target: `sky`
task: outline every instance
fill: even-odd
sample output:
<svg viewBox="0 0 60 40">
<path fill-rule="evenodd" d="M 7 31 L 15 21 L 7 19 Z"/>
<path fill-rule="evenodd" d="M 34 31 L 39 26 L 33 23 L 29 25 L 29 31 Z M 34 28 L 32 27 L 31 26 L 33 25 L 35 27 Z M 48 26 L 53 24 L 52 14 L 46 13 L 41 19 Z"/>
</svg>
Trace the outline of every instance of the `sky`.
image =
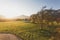
<svg viewBox="0 0 60 40">
<path fill-rule="evenodd" d="M 2 15 L 6 17 L 7 18 L 11 18 L 16 16 L 25 15 L 29 16 L 36 13 L 41 10 L 41 9 L 43 6 L 47 6 L 47 8 L 59 9 L 60 7 L 60 0 L 0 0 L 0 15 Z"/>
</svg>

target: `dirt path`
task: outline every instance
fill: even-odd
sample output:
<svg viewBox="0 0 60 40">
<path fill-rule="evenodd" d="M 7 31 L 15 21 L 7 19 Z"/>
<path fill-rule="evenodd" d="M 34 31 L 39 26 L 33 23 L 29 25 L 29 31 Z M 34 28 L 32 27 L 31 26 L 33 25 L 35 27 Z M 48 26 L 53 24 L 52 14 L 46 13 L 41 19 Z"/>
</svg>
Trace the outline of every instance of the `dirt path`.
<svg viewBox="0 0 60 40">
<path fill-rule="evenodd" d="M 0 40 L 20 40 L 22 39 L 18 39 L 15 35 L 11 34 L 0 34 Z"/>
</svg>

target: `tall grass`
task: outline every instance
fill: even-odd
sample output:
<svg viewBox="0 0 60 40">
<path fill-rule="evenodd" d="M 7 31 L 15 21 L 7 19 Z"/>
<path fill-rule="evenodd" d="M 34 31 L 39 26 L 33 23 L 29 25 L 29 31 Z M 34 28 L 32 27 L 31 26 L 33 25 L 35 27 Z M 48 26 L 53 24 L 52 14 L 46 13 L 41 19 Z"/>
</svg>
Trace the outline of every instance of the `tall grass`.
<svg viewBox="0 0 60 40">
<path fill-rule="evenodd" d="M 39 32 L 41 31 L 40 28 L 40 24 L 27 23 L 22 21 L 13 21 L 11 22 L 0 22 L 0 33 L 11 33 L 16 35 L 24 40 L 49 40 L 49 36 L 48 38 L 49 35 L 48 31 L 46 32 L 41 33 L 43 32 Z M 48 34 L 48 35 L 47 36 L 47 34 Z M 44 35 L 45 35 L 45 36 L 44 37 Z"/>
</svg>

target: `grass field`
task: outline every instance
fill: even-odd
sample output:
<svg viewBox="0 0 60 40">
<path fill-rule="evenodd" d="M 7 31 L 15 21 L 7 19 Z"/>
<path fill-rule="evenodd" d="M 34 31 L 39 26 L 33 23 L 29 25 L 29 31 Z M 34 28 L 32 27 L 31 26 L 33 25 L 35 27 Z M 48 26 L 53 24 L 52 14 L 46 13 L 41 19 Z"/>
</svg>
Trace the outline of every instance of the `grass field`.
<svg viewBox="0 0 60 40">
<path fill-rule="evenodd" d="M 41 36 L 44 34 L 40 35 L 41 34 L 40 31 L 40 25 L 38 24 L 28 23 L 21 21 L 12 21 L 10 22 L 0 22 L 0 33 L 11 33 L 16 35 L 24 40 L 48 40 L 50 38 L 48 37 Z"/>
</svg>

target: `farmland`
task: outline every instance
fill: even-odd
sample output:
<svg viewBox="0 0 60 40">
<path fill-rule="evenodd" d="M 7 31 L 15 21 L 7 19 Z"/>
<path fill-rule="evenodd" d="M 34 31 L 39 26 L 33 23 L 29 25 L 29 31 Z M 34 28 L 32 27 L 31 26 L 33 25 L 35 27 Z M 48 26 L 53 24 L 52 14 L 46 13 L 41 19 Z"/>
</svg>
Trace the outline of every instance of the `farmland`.
<svg viewBox="0 0 60 40">
<path fill-rule="evenodd" d="M 17 36 L 22 38 L 24 40 L 40 40 L 39 37 L 40 39 L 39 35 L 40 36 L 38 32 L 39 32 L 39 25 L 31 23 L 26 23 L 22 21 L 12 21 L 10 22 L 0 22 L 0 33 L 11 33 L 17 35 Z"/>
<path fill-rule="evenodd" d="M 41 31 L 40 26 L 42 25 L 38 24 L 29 23 L 22 21 L 12 21 L 8 22 L 0 22 L 0 33 L 9 33 L 17 35 L 18 37 L 23 39 L 24 40 L 49 40 L 50 39 L 50 35 L 51 35 L 49 31 L 50 31 L 54 32 L 53 31 L 55 27 L 49 28 L 44 26 L 44 30 Z M 51 30 L 49 30 L 49 29 L 50 29 Z"/>
</svg>

